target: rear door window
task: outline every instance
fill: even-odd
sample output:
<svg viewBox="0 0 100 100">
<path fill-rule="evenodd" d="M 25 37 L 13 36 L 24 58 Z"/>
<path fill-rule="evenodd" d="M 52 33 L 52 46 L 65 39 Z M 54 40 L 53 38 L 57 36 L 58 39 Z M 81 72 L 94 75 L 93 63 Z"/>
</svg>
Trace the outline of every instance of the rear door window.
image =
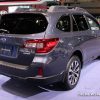
<svg viewBox="0 0 100 100">
<path fill-rule="evenodd" d="M 88 26 L 88 25 L 83 15 L 73 15 L 74 18 L 77 24 L 79 31 L 84 31 L 89 29 Z"/>
<path fill-rule="evenodd" d="M 38 33 L 43 32 L 46 30 L 48 23 L 45 16 L 41 14 L 26 13 L 25 15 L 25 13 L 23 14 L 19 13 L 21 14 L 8 14 L 1 17 L 0 26 L 1 31 L 2 29 L 7 30 L 8 30 L 10 34 L 34 34 Z"/>
</svg>

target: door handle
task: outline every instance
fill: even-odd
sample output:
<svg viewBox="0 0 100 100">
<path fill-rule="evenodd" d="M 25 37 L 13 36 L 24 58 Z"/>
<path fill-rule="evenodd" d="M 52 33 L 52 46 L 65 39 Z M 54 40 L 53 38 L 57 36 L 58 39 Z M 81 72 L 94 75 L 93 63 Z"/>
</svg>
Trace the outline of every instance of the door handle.
<svg viewBox="0 0 100 100">
<path fill-rule="evenodd" d="M 79 41 L 84 40 L 82 38 L 78 37 L 78 40 L 81 40 Z"/>
</svg>

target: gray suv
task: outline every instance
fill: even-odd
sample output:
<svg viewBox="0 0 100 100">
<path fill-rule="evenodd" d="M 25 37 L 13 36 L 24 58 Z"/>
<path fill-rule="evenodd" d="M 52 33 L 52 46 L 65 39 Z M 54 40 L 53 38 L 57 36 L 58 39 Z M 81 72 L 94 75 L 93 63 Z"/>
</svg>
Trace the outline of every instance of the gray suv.
<svg viewBox="0 0 100 100">
<path fill-rule="evenodd" d="M 45 12 L 19 12 L 7 14 L 3 15 L 0 20 L 0 73 L 7 76 L 26 80 L 32 80 L 37 83 L 44 84 L 48 84 L 60 81 L 66 89 L 72 89 L 77 85 L 83 65 L 97 58 L 100 54 L 100 27 L 98 23 L 93 16 L 88 13 L 88 12 L 81 8 L 76 7 L 56 6 L 52 6 Z"/>
</svg>

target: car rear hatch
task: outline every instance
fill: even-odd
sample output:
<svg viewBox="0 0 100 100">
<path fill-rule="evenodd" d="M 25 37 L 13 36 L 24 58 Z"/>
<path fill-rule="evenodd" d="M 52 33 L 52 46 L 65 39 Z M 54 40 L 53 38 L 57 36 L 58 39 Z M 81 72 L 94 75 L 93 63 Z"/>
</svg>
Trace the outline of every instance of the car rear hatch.
<svg viewBox="0 0 100 100">
<path fill-rule="evenodd" d="M 30 42 L 37 39 L 43 39 L 45 34 L 46 29 L 48 24 L 46 19 L 44 15 L 40 13 L 18 13 L 13 14 L 15 13 L 11 14 L 4 15 L 1 17 L 0 26 L 0 64 L 6 65 L 4 64 L 7 63 L 7 65 L 11 63 L 16 64 L 28 66 L 31 64 L 34 57 L 35 56 L 36 44 L 31 44 Z M 28 48 L 26 47 L 29 46 Z"/>
</svg>

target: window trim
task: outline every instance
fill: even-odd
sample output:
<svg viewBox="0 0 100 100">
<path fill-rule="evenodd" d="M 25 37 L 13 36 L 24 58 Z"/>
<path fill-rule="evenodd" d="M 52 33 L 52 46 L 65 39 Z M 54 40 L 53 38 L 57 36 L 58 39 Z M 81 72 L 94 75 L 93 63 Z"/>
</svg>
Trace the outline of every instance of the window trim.
<svg viewBox="0 0 100 100">
<path fill-rule="evenodd" d="M 72 14 L 71 17 L 72 21 L 71 25 L 72 23 L 72 32 L 78 32 L 79 30 L 78 26 L 75 19 L 73 15 L 75 14 Z M 73 28 L 73 19 L 75 21 L 78 31 L 74 31 Z"/>
</svg>

